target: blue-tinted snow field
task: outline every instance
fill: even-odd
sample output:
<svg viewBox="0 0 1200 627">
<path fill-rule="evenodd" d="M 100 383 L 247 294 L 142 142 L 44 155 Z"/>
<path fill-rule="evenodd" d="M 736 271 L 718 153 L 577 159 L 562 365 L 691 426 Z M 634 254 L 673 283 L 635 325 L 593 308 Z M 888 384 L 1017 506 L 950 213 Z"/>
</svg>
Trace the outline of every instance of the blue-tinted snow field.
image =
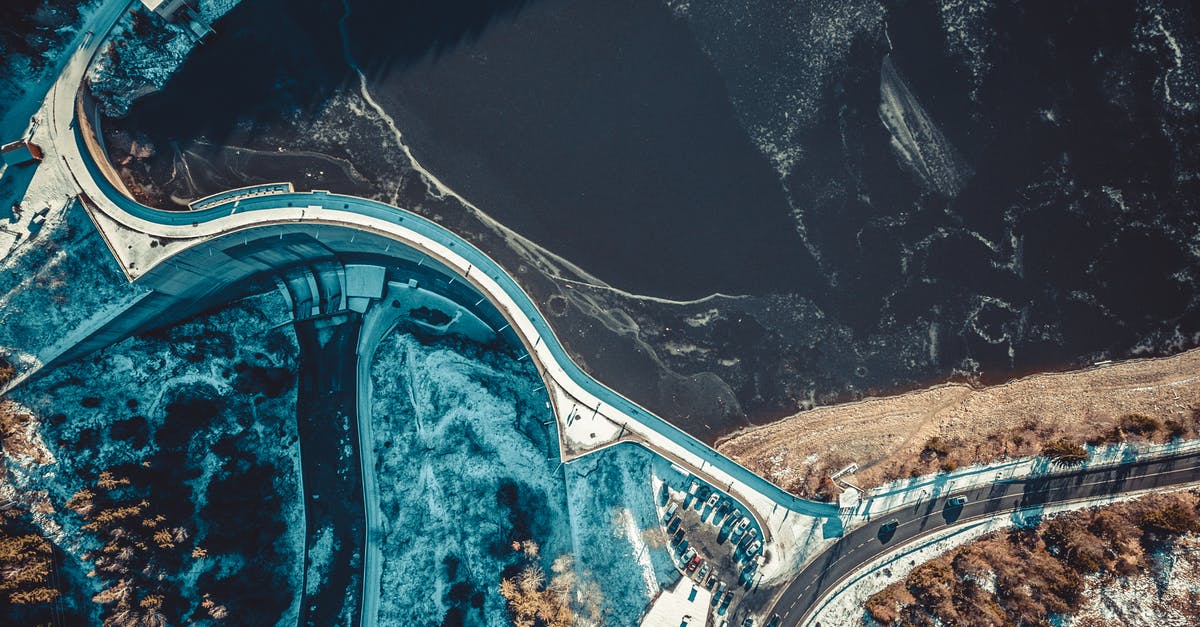
<svg viewBox="0 0 1200 627">
<path fill-rule="evenodd" d="M 399 330 L 381 343 L 372 366 L 372 420 L 384 534 L 380 624 L 413 625 L 509 625 L 500 579 L 514 576 L 530 559 L 513 545 L 532 540 L 538 547 L 536 559 L 549 574 L 555 561 L 570 555 L 581 618 L 590 616 L 613 625 L 633 625 L 661 585 L 670 585 L 677 577 L 661 544 L 653 540 L 657 531 L 651 484 L 652 455 L 636 446 L 625 446 L 560 467 L 555 426 L 537 375 L 527 361 L 519 361 L 510 353 L 439 340 L 428 341 Z"/>
</svg>

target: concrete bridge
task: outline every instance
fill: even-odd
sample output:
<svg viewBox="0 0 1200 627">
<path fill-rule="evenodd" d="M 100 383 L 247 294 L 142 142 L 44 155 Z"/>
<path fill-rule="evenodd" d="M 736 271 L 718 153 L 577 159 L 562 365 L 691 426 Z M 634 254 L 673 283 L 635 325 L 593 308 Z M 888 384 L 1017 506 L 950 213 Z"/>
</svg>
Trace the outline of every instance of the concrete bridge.
<svg viewBox="0 0 1200 627">
<path fill-rule="evenodd" d="M 84 205 L 126 278 L 147 290 L 124 314 L 91 329 L 59 354 L 58 361 L 81 357 L 142 329 L 169 324 L 252 291 L 279 288 L 291 304 L 299 335 L 326 323 L 342 330 L 340 343 L 325 343 L 351 360 L 338 366 L 342 385 L 352 384 L 356 451 L 371 451 L 369 365 L 377 343 L 401 320 L 411 320 L 429 332 L 459 334 L 481 342 L 505 341 L 521 347 L 537 369 L 556 420 L 560 456 L 565 462 L 623 441 L 642 445 L 735 498 L 757 519 L 767 544 L 775 568 L 793 557 L 804 538 L 830 541 L 845 534 L 836 506 L 798 499 L 592 378 L 574 363 L 529 295 L 492 259 L 459 236 L 409 211 L 367 199 L 320 191 L 298 192 L 287 182 L 231 190 L 192 202 L 187 212 L 165 212 L 136 203 L 108 161 L 94 129 L 82 76 L 99 46 L 129 1 L 112 0 L 96 12 L 91 29 L 95 32 L 69 62 L 51 94 L 49 122 L 54 141 L 46 154 L 75 180 Z M 847 521 L 858 528 L 809 565 L 772 601 L 787 625 L 806 622 L 867 561 L 918 541 L 934 511 L 930 510 L 905 519 L 900 528 L 913 537 L 882 547 L 861 520 Z M 354 487 L 364 504 L 360 622 L 374 625 L 380 584 L 379 508 L 372 463 L 361 463 L 361 483 Z M 1148 464 L 1144 472 L 1150 489 L 1191 484 L 1200 474 L 1200 456 L 1166 457 L 1167 471 Z M 979 519 L 997 520 L 1029 506 L 1025 499 L 1007 505 L 1013 494 L 1007 483 L 987 494 L 968 492 Z M 1125 466 L 1093 483 L 1107 495 L 1130 491 Z M 1072 502 L 1078 495 L 1078 473 L 1063 480 L 1076 483 L 1033 503 L 1038 508 L 1051 501 Z M 352 342 L 347 340 L 346 319 L 357 325 Z M 320 625 L 321 617 L 309 615 L 308 621 Z"/>
<path fill-rule="evenodd" d="M 59 161 L 76 183 L 84 206 L 128 280 L 148 289 L 148 294 L 121 315 L 92 331 L 60 355 L 59 361 L 80 357 L 146 328 L 167 325 L 250 292 L 278 287 L 291 303 L 297 322 L 350 312 L 364 317 L 357 353 L 367 363 L 376 343 L 397 320 L 396 312 L 384 313 L 379 304 L 386 302 L 408 314 L 421 309 L 435 314 L 416 321 L 434 332 L 458 333 L 484 342 L 499 338 L 522 346 L 542 378 L 549 407 L 556 417 L 560 458 L 567 461 L 620 442 L 639 443 L 743 503 L 743 509 L 757 518 L 769 554 L 773 535 L 792 514 L 817 520 L 826 537 L 842 533 L 836 506 L 798 499 L 589 376 L 572 360 L 531 298 L 501 266 L 472 244 L 435 223 L 403 209 L 368 199 L 322 191 L 298 192 L 286 182 L 227 191 L 191 203 L 189 212 L 165 212 L 138 203 L 121 182 L 100 144 L 82 77 L 119 11 L 74 55 L 51 93 L 49 120 L 54 139 L 52 160 Z M 378 561 L 367 551 L 363 622 L 374 623 L 371 588 L 377 593 Z M 362 464 L 369 537 L 378 527 L 371 464 Z M 359 446 L 370 447 L 369 433 L 360 431 Z M 359 420 L 359 428 L 369 430 L 369 420 Z M 358 412 L 370 407 L 359 398 Z"/>
</svg>

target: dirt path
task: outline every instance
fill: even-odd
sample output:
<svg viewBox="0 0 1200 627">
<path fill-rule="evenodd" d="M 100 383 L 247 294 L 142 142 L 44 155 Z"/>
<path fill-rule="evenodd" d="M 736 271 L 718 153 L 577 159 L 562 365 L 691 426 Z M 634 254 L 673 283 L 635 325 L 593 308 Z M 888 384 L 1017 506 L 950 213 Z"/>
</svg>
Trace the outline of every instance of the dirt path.
<svg viewBox="0 0 1200 627">
<path fill-rule="evenodd" d="M 977 388 L 964 384 L 946 384 L 901 395 L 808 410 L 772 424 L 737 432 L 719 442 L 717 449 L 787 489 L 806 495 L 813 493 L 821 477 L 856 462 L 860 468 L 854 481 L 867 488 L 896 478 L 969 463 L 1036 454 L 1045 442 L 1065 436 L 1080 442 L 1110 433 L 1122 415 L 1141 413 L 1165 424 L 1152 438 L 1163 441 L 1171 427 L 1186 437 L 1197 437 L 1196 408 L 1200 408 L 1200 348 L 1169 357 L 1127 361 L 1068 372 L 1033 375 L 1001 385 Z M 929 449 L 933 437 L 945 445 L 940 455 Z"/>
</svg>

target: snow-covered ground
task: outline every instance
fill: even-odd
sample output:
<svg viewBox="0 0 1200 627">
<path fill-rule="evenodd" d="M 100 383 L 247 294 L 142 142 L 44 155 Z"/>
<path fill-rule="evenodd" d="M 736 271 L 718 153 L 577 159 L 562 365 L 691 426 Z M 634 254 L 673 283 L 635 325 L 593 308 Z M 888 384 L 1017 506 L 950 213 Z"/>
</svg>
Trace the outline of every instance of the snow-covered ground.
<svg viewBox="0 0 1200 627">
<path fill-rule="evenodd" d="M 634 625 L 646 607 L 661 591 L 680 579 L 664 541 L 654 500 L 656 484 L 666 475 L 678 485 L 682 479 L 664 459 L 637 445 L 621 444 L 577 460 L 565 466 L 572 538 L 576 549 L 576 564 L 585 570 L 585 576 L 599 582 L 604 595 L 603 610 L 607 625 Z"/>
<path fill-rule="evenodd" d="M 690 580 L 681 578 L 672 589 L 665 591 L 654 603 L 641 623 L 641 627 L 677 627 L 681 625 L 692 625 L 707 624 L 699 618 L 706 617 L 710 611 L 713 593 Z"/>
<path fill-rule="evenodd" d="M 88 83 L 107 115 L 117 117 L 125 115 L 133 102 L 139 97 L 161 89 L 184 62 L 196 43 L 193 37 L 183 26 L 167 22 L 138 4 L 134 8 L 145 17 L 137 18 L 144 25 L 140 37 L 134 28 L 135 17 L 128 12 L 116 26 L 111 36 L 111 42 L 105 47 L 88 73 Z M 200 0 L 194 3 L 201 17 L 211 24 L 234 8 L 241 0 Z"/>
<path fill-rule="evenodd" d="M 155 479 L 147 497 L 172 518 L 195 530 L 196 543 L 208 552 L 175 582 L 195 604 L 205 591 L 234 611 L 263 625 L 262 612 L 274 611 L 269 622 L 296 623 L 292 591 L 300 586 L 304 537 L 295 410 L 296 343 L 289 326 L 273 328 L 291 317 L 281 297 L 274 292 L 246 299 L 156 334 L 125 340 L 92 357 L 47 370 L 10 393 L 11 397 L 40 416 L 40 434 L 55 460 L 41 466 L 9 467 L 16 488 L 33 494 L 43 490 L 50 507 L 36 517 L 46 532 L 75 561 L 90 547 L 90 535 L 80 530 L 81 521 L 62 506 L 76 491 L 93 482 L 100 470 L 151 464 Z M 78 583 L 99 589 L 104 583 L 98 578 Z"/>
<path fill-rule="evenodd" d="M 653 456 L 638 447 L 623 445 L 567 465 L 559 465 L 556 429 L 536 375 L 527 361 L 517 361 L 507 354 L 452 342 L 426 342 L 399 330 L 381 342 L 372 365 L 372 416 L 384 540 L 380 624 L 439 624 L 448 617 L 457 617 L 469 625 L 507 625 L 505 601 L 498 593 L 499 584 L 523 559 L 511 546 L 514 541 L 534 540 L 546 571 L 559 556 L 572 554 L 580 582 L 599 588 L 599 604 L 605 624 L 632 625 L 662 585 L 676 581 L 664 548 L 645 543 L 646 533 L 657 528 L 651 483 Z M 597 599 L 578 599 L 586 605 Z"/>
<path fill-rule="evenodd" d="M 72 5 L 68 2 L 46 2 L 36 13 L 32 22 L 39 25 L 30 32 L 9 31 L 9 35 L 19 35 L 29 49 L 24 51 L 4 50 L 0 55 L 0 140 L 5 143 L 22 137 L 28 129 L 30 118 L 40 106 L 52 84 L 70 57 L 69 53 L 86 34 L 85 28 L 97 13 L 97 9 L 104 4 L 103 0 L 83 0 Z M 1 218 L 9 205 L 0 205 Z M 9 29 L 15 25 L 5 24 Z M 0 258 L 4 249 L 0 248 Z"/>
<path fill-rule="evenodd" d="M 1185 627 L 1196 624 L 1200 601 L 1200 539 L 1192 534 L 1180 538 L 1171 549 L 1154 554 L 1154 568 L 1150 571 L 1128 576 L 1095 575 L 1088 578 L 1084 606 L 1079 612 L 1062 620 L 1061 627 L 1142 626 Z"/>
<path fill-rule="evenodd" d="M 13 384 L 80 340 L 89 328 L 120 313 L 148 292 L 144 289 L 130 284 L 121 273 L 113 257 L 83 209 L 77 202 L 65 203 L 65 197 L 60 196 L 40 232 L 0 262 L 0 353 L 17 365 L 18 377 Z M 51 170 L 44 166 L 38 170 Z"/>
</svg>

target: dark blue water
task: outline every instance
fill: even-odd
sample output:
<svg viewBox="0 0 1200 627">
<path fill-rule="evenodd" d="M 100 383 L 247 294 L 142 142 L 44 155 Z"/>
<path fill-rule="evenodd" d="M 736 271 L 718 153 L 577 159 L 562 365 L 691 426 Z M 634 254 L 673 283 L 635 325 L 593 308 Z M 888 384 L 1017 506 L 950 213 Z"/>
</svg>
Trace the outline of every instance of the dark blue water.
<svg viewBox="0 0 1200 627">
<path fill-rule="evenodd" d="M 350 0 L 351 53 L 367 74 L 372 95 L 395 121 L 418 159 L 444 182 L 499 221 L 618 288 L 654 296 L 689 299 L 720 291 L 752 297 L 680 308 L 600 293 L 592 310 L 557 281 L 546 280 L 495 240 L 485 239 L 539 299 L 564 311 L 563 340 L 604 380 L 623 381 L 622 390 L 705 433 L 726 430 L 743 419 L 779 416 L 810 396 L 820 402 L 962 376 L 986 380 L 1140 354 L 1164 354 L 1194 346 L 1200 336 L 1196 203 L 1200 195 L 1200 96 L 1195 68 L 1177 66 L 1165 32 L 1190 52 L 1200 38 L 1195 15 L 1186 6 L 1144 7 L 1129 1 L 996 5 L 974 22 L 946 22 L 953 10 L 930 2 L 659 2 L 562 0 L 428 3 Z M 144 99 L 118 127 L 204 155 L 213 143 L 318 149 L 329 159 L 344 158 L 366 173 L 361 181 L 305 157 L 258 158 L 238 168 L 213 167 L 199 176 L 204 192 L 294 172 L 303 186 L 379 195 L 481 233 L 465 208 L 431 197 L 415 176 L 382 165 L 398 148 L 389 131 L 369 114 L 339 118 L 352 132 L 337 142 L 316 137 L 325 106 L 358 96 L 357 78 L 345 60 L 337 27 L 346 7 L 339 3 L 256 1 L 243 3 L 218 25 L 219 36 L 197 51 L 164 92 Z M 926 134 L 916 145 L 934 166 L 925 176 L 898 152 L 882 111 L 884 84 L 908 104 L 892 117 Z M 170 172 L 165 160 L 147 172 Z"/>
<path fill-rule="evenodd" d="M 665 5 L 643 2 L 390 3 L 353 0 L 348 25 L 354 58 L 369 73 L 375 97 L 398 119 L 418 158 L 448 184 L 502 222 L 610 282 L 633 291 L 694 298 L 716 292 L 757 293 L 795 289 L 813 278 L 775 172 L 742 130 L 721 81 L 683 23 L 673 19 Z M 355 79 L 344 59 L 336 23 L 345 11 L 337 3 L 259 1 L 243 3 L 219 24 L 223 35 L 197 50 L 177 78 L 162 92 L 141 100 L 123 126 L 153 137 L 158 145 L 188 144 L 201 135 L 217 145 L 238 135 L 271 133 L 291 117 L 310 117 L 335 93 L 355 90 Z M 234 182 L 216 179 L 214 189 Z M 248 26 L 271 22 L 271 30 Z"/>
<path fill-rule="evenodd" d="M 412 66 L 381 71 L 371 77 L 376 98 L 399 120 L 419 160 L 447 184 L 506 225 L 625 290 L 680 298 L 695 298 L 714 293 L 760 293 L 813 288 L 813 267 L 794 229 L 781 185 L 766 156 L 754 145 L 741 126 L 722 81 L 686 26 L 662 4 L 637 0 L 603 2 L 537 2 L 524 8 L 517 19 L 500 19 L 470 45 L 429 56 Z M 382 32 L 390 22 L 383 11 L 369 12 L 355 9 L 350 21 L 356 56 L 385 42 Z"/>
</svg>

